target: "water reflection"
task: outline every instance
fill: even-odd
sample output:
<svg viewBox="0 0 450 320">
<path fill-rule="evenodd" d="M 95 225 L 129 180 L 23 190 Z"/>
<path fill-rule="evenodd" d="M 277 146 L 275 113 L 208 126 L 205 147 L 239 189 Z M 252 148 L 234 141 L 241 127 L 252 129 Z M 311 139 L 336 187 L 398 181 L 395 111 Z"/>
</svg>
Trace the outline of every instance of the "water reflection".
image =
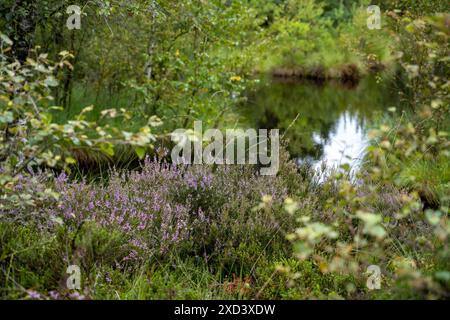
<svg viewBox="0 0 450 320">
<path fill-rule="evenodd" d="M 348 112 L 344 112 L 338 119 L 336 127 L 334 131 L 330 133 L 329 138 L 326 142 L 316 134 L 313 134 L 313 140 L 318 144 L 323 145 L 323 153 L 320 159 L 316 159 L 313 163 L 315 168 L 318 169 L 325 163 L 326 167 L 331 168 L 338 167 L 342 164 L 347 163 L 353 168 L 357 168 L 364 156 L 365 150 L 368 144 L 365 130 L 359 125 L 357 117 Z M 301 162 L 301 159 L 297 160 Z"/>
<path fill-rule="evenodd" d="M 364 79 L 357 85 L 351 87 L 332 82 L 320 84 L 310 82 L 294 83 L 282 83 L 263 80 L 261 86 L 249 96 L 248 102 L 243 111 L 246 124 L 251 127 L 266 128 L 279 128 L 288 140 L 288 150 L 293 158 L 300 162 L 309 162 L 317 168 L 324 162 L 329 166 L 337 166 L 344 163 L 348 163 L 354 167 L 358 165 L 363 157 L 368 143 L 367 138 L 367 131 L 369 123 L 391 106 L 396 105 L 396 98 L 387 82 L 378 83 L 374 78 L 369 77 Z"/>
</svg>

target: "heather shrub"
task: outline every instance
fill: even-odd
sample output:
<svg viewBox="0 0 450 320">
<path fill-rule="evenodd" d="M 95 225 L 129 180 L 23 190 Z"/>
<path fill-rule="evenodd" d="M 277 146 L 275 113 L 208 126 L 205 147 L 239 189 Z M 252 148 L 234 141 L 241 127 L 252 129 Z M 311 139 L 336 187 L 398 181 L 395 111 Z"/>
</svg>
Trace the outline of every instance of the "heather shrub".
<svg viewBox="0 0 450 320">
<path fill-rule="evenodd" d="M 43 208 L 54 203 L 58 200 L 59 196 L 55 191 L 50 188 L 49 182 L 53 176 L 51 173 L 44 173 L 40 172 L 31 174 L 27 173 L 20 173 L 10 179 L 6 179 L 8 182 L 6 187 L 2 191 L 0 202 L 0 221 L 7 221 L 11 223 L 25 224 L 28 223 L 35 223 L 41 228 L 50 223 L 49 219 L 42 214 Z M 0 174 L 2 173 L 0 167 Z"/>
<path fill-rule="evenodd" d="M 176 166 L 147 158 L 140 169 L 134 171 L 112 170 L 107 180 L 95 181 L 77 180 L 63 173 L 54 176 L 52 172 L 20 175 L 14 187 L 35 192 L 32 210 L 3 210 L 1 222 L 2 268 L 7 274 L 10 267 L 14 275 L 4 277 L 6 287 L 15 288 L 19 297 L 24 291 L 16 286 L 16 281 L 40 293 L 42 297 L 51 297 L 57 292 L 57 298 L 72 298 L 65 285 L 67 266 L 73 264 L 80 266 L 84 278 L 82 296 L 104 296 L 112 284 L 123 287 L 125 297 L 141 296 L 136 287 L 142 287 L 146 295 L 157 297 L 173 297 L 156 279 L 161 276 L 172 282 L 185 277 L 177 273 L 181 266 L 204 270 L 199 281 L 209 272 L 208 282 L 215 282 L 217 295 L 223 294 L 227 297 L 240 296 L 240 291 L 223 292 L 222 284 L 216 282 L 217 277 L 226 283 L 231 278 L 238 282 L 245 278 L 255 286 L 258 276 L 257 265 L 268 264 L 272 257 L 290 254 L 290 244 L 284 237 L 295 225 L 294 218 L 283 211 L 284 201 L 290 192 L 305 194 L 305 178 L 298 174 L 295 165 L 287 160 L 288 155 L 282 152 L 283 163 L 277 176 L 260 176 L 254 166 Z M 37 194 L 47 189 L 52 190 L 53 197 L 37 202 Z M 153 280 L 149 285 L 140 273 L 143 269 Z M 199 289 L 190 294 L 176 293 L 183 297 L 196 297 Z M 46 276 L 36 275 L 35 270 L 45 270 Z M 257 289 L 245 290 L 245 294 L 257 294 Z M 25 253 L 35 247 L 40 248 L 31 255 Z M 47 261 L 56 261 L 49 266 Z"/>
<path fill-rule="evenodd" d="M 118 253 L 115 258 L 119 263 L 124 264 L 128 261 L 148 261 L 148 259 L 159 259 L 169 252 L 201 257 L 207 261 L 216 262 L 220 260 L 220 267 L 239 269 L 243 266 L 249 271 L 254 260 L 265 251 L 283 250 L 284 235 L 292 226 L 293 221 L 281 210 L 283 202 L 288 194 L 289 183 L 283 180 L 283 176 L 261 176 L 250 166 L 220 166 L 215 168 L 206 166 L 195 166 L 179 167 L 147 158 L 140 170 L 128 172 L 114 171 L 106 183 L 88 183 L 84 181 L 70 181 L 64 173 L 55 178 L 54 188 L 60 196 L 58 201 L 44 209 L 43 215 L 49 218 L 50 224 L 60 223 L 73 232 L 84 229 L 86 224 L 95 225 L 99 228 L 119 233 L 122 245 L 118 245 L 119 252 L 128 252 L 122 258 Z M 262 197 L 270 209 L 260 206 Z"/>
<path fill-rule="evenodd" d="M 114 172 L 106 185 L 98 184 L 89 184 L 84 181 L 76 182 L 70 182 L 64 174 L 60 175 L 55 182 L 55 188 L 61 195 L 60 203 L 49 210 L 49 214 L 63 219 L 63 223 L 74 229 L 78 228 L 86 222 L 92 222 L 102 227 L 122 233 L 126 240 L 125 244 L 130 251 L 123 261 L 147 259 L 153 255 L 163 254 L 172 246 L 186 239 L 192 226 L 188 224 L 190 208 L 183 204 L 170 201 L 171 191 L 179 177 L 180 171 L 167 165 L 161 165 L 156 162 L 147 161 L 141 172 L 122 173 Z M 195 224 L 197 220 L 193 219 L 191 223 Z"/>
</svg>

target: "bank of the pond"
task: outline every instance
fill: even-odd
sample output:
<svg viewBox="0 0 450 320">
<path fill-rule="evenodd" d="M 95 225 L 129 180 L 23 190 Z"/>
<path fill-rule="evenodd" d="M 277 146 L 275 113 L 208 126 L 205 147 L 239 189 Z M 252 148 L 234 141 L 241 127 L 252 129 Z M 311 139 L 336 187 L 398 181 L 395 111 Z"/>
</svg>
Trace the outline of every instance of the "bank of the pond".
<svg viewBox="0 0 450 320">
<path fill-rule="evenodd" d="M 362 78 L 384 71 L 389 68 L 390 72 L 396 67 L 379 62 L 372 62 L 362 67 L 358 66 L 357 64 L 351 63 L 329 68 L 323 66 L 309 67 L 304 67 L 300 66 L 296 67 L 279 67 L 273 68 L 270 73 L 274 79 L 285 79 L 289 81 L 294 81 L 306 79 L 321 82 L 329 80 L 338 80 L 345 84 L 352 84 L 357 85 Z"/>
</svg>

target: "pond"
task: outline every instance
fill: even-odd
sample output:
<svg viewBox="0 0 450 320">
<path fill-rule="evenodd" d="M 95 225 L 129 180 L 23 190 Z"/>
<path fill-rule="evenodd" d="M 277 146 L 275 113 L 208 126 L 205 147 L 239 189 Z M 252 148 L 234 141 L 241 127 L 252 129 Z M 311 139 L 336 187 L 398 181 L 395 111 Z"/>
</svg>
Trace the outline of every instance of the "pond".
<svg viewBox="0 0 450 320">
<path fill-rule="evenodd" d="M 374 75 L 363 79 L 357 83 L 345 84 L 335 81 L 318 83 L 311 81 L 282 81 L 270 79 L 261 79 L 258 88 L 248 96 L 247 102 L 243 109 L 243 116 L 247 125 L 251 127 L 271 129 L 280 129 L 280 133 L 287 142 L 287 148 L 291 156 L 299 163 L 308 163 L 316 168 L 323 167 L 331 168 L 347 163 L 353 168 L 358 167 L 363 159 L 368 142 L 367 135 L 368 130 L 375 120 L 387 112 L 387 108 L 398 105 L 398 98 L 392 82 L 378 79 Z"/>
</svg>

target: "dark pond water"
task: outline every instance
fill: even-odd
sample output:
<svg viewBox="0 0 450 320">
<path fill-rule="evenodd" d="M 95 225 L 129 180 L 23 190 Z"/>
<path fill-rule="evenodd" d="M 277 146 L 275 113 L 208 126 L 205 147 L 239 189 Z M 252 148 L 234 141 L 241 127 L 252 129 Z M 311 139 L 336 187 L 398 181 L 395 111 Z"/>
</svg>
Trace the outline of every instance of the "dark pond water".
<svg viewBox="0 0 450 320">
<path fill-rule="evenodd" d="M 357 84 L 344 84 L 336 82 L 328 82 L 320 84 L 313 82 L 282 82 L 266 79 L 260 80 L 261 84 L 256 91 L 250 94 L 243 112 L 246 124 L 250 127 L 273 129 L 277 127 L 288 141 L 287 147 L 290 154 L 298 163 L 307 162 L 319 168 L 324 162 L 328 168 L 335 167 L 345 163 L 349 164 L 354 168 L 360 164 L 368 144 L 367 133 L 374 120 L 386 113 L 388 108 L 399 104 L 392 84 L 385 80 L 379 82 L 373 77 L 366 77 Z"/>
</svg>

